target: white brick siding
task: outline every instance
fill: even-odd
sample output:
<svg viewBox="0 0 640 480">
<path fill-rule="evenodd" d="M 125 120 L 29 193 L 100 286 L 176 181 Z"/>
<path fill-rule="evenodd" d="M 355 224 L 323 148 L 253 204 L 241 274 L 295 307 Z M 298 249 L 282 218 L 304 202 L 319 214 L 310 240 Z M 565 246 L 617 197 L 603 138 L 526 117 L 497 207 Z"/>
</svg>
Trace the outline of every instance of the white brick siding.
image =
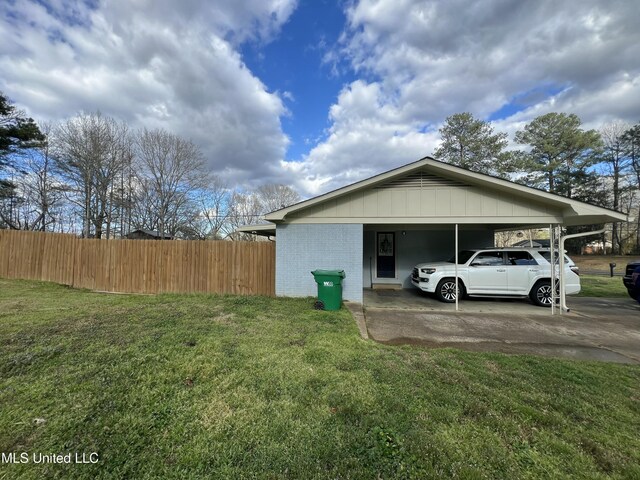
<svg viewBox="0 0 640 480">
<path fill-rule="evenodd" d="M 318 269 L 328 269 L 345 270 L 346 277 L 343 282 L 343 299 L 362 303 L 363 293 L 363 224 L 283 224 L 276 227 L 276 295 L 283 296 L 317 296 L 317 287 L 310 271 Z"/>
</svg>

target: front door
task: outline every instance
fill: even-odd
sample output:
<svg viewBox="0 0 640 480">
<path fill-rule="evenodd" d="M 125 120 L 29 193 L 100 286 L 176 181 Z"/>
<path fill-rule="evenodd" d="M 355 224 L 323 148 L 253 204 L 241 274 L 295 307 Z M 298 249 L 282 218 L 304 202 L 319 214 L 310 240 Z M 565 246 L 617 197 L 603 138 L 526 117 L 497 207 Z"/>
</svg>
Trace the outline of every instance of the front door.
<svg viewBox="0 0 640 480">
<path fill-rule="evenodd" d="M 527 251 L 518 250 L 516 251 L 507 251 L 507 260 L 506 265 L 509 293 L 526 295 L 529 291 L 534 278 L 538 275 L 540 268 L 537 262 Z"/>
<path fill-rule="evenodd" d="M 377 278 L 395 278 L 395 234 L 392 232 L 377 232 L 377 272 L 376 274 Z"/>
</svg>

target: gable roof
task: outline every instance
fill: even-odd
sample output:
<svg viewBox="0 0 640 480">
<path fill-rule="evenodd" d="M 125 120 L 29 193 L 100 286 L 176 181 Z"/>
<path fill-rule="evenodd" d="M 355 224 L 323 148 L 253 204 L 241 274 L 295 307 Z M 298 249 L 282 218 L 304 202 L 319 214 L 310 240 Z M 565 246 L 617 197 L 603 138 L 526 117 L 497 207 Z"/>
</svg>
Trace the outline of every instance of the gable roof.
<svg viewBox="0 0 640 480">
<path fill-rule="evenodd" d="M 151 237 L 168 239 L 172 239 L 173 238 L 170 234 L 165 234 L 161 236 L 159 232 L 157 231 L 148 230 L 142 229 L 137 229 L 133 231 L 126 235 L 131 235 L 137 233 L 141 233 Z"/>
<path fill-rule="evenodd" d="M 338 198 L 358 191 L 382 185 L 393 185 L 395 181 L 398 186 L 416 180 L 415 173 L 420 172 L 426 172 L 428 178 L 431 174 L 454 184 L 460 184 L 490 188 L 496 190 L 525 199 L 569 210 L 569 221 L 565 224 L 580 225 L 627 221 L 627 216 L 622 213 L 565 197 L 488 175 L 470 171 L 462 168 L 438 161 L 430 157 L 425 157 L 417 161 L 346 186 L 281 209 L 272 212 L 264 216 L 266 220 L 277 223 L 287 221 L 287 216 L 303 210 Z M 423 175 L 420 181 L 424 181 Z"/>
</svg>

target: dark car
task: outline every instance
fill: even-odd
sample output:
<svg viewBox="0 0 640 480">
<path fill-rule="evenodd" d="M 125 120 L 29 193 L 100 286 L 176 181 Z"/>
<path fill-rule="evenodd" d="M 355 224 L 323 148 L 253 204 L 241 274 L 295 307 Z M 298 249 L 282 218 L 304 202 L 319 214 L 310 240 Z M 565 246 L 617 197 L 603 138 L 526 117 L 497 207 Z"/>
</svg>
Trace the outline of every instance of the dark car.
<svg viewBox="0 0 640 480">
<path fill-rule="evenodd" d="M 633 283 L 632 277 L 633 273 L 637 267 L 640 267 L 640 260 L 632 262 L 627 264 L 624 277 L 623 278 L 623 282 L 628 291 L 629 294 L 632 298 L 637 299 L 638 295 L 637 289 Z"/>
</svg>

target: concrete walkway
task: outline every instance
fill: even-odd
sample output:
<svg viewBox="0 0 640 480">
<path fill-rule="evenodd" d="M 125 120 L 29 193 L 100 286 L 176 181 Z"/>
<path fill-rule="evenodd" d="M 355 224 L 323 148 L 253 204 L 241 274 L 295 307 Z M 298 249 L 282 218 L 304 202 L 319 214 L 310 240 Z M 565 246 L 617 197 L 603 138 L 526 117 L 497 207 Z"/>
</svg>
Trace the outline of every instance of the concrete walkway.
<svg viewBox="0 0 640 480">
<path fill-rule="evenodd" d="M 585 360 L 595 360 L 624 363 L 640 363 L 640 305 L 630 299 L 572 298 L 568 301 L 572 311 L 561 316 L 551 316 L 548 309 L 534 306 L 523 300 L 465 300 L 460 304 L 462 308 L 460 312 L 450 309 L 451 305 L 442 304 L 429 298 L 418 297 L 419 304 L 410 302 L 411 290 L 406 290 L 396 296 L 396 300 L 388 301 L 394 294 L 375 295 L 379 301 L 371 301 L 372 294 L 365 294 L 364 314 L 369 337 L 377 341 L 390 344 L 414 344 L 438 347 L 453 347 L 477 351 L 495 351 L 507 353 L 527 353 Z M 379 300 L 389 295 L 386 302 Z"/>
</svg>

